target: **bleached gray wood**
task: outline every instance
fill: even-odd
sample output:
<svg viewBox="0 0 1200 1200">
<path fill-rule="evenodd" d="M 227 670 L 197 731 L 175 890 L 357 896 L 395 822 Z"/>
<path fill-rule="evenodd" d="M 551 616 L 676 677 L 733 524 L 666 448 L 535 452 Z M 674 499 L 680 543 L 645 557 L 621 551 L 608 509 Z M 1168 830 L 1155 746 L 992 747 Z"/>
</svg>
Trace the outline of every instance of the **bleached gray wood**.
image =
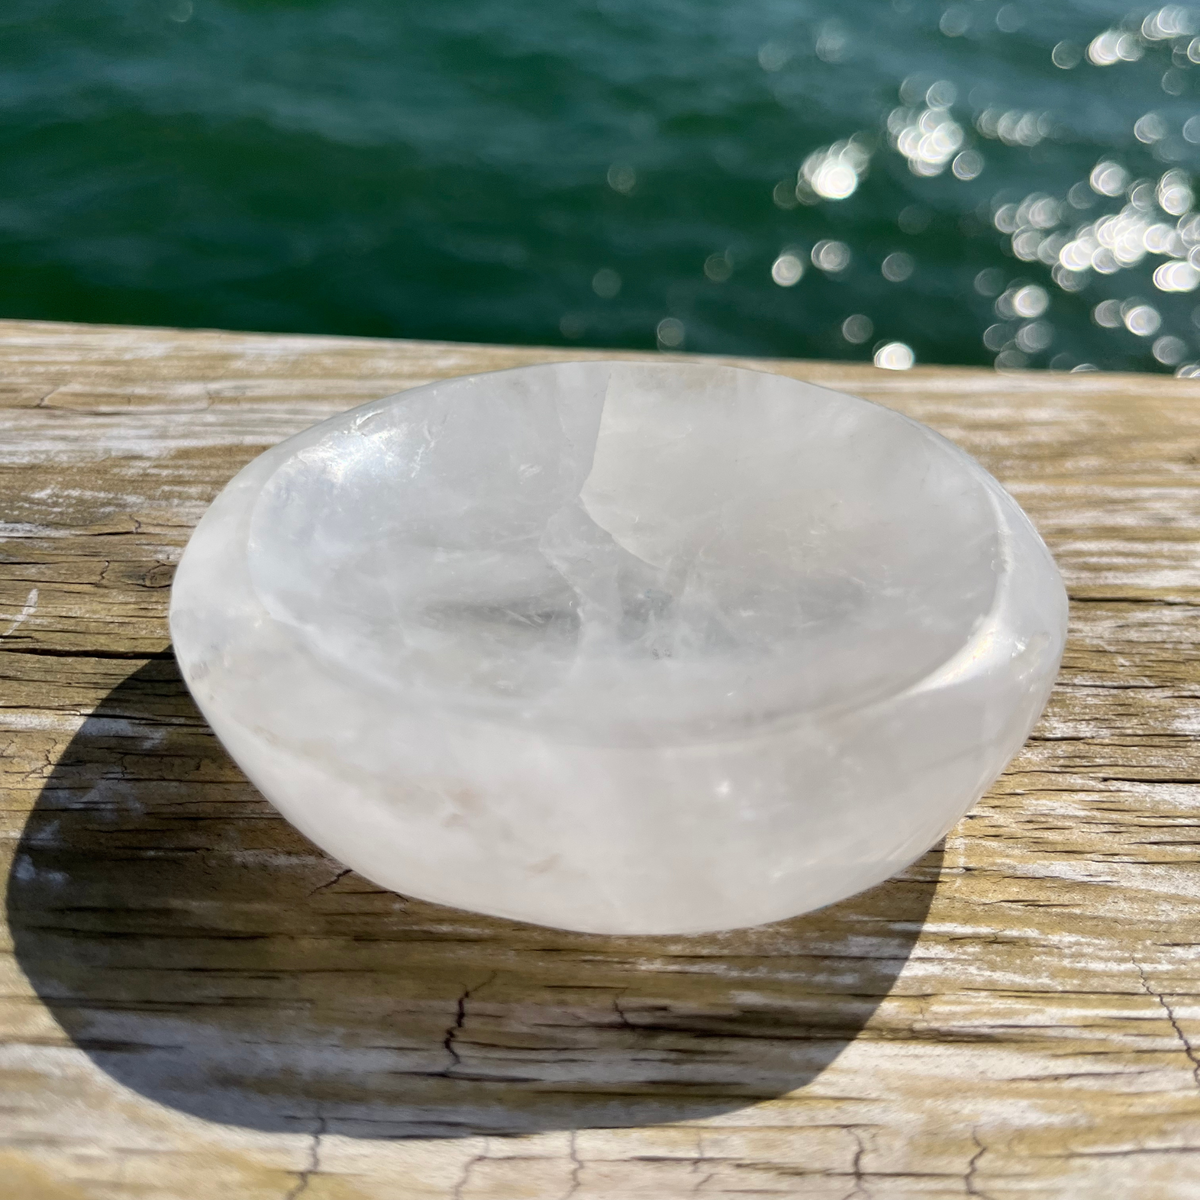
<svg viewBox="0 0 1200 1200">
<path fill-rule="evenodd" d="M 261 449 L 336 410 L 441 376 L 573 356 L 569 351 L 0 322 L 0 763 L 9 911 L 0 963 L 0 1182 L 23 1200 L 234 1197 L 363 1200 L 721 1196 L 1189 1198 L 1200 1192 L 1200 622 L 1200 383 L 1144 376 L 1018 374 L 927 367 L 899 374 L 836 363 L 749 363 L 866 395 L 926 421 L 978 456 L 1024 505 L 1058 557 L 1072 598 L 1072 630 L 1060 683 L 1045 717 L 1015 764 L 935 855 L 883 888 L 814 916 L 753 931 L 693 939 L 605 939 L 512 925 L 395 898 L 341 872 L 272 813 L 220 751 L 179 684 L 165 633 L 167 586 L 188 531 L 227 478 Z"/>
</svg>

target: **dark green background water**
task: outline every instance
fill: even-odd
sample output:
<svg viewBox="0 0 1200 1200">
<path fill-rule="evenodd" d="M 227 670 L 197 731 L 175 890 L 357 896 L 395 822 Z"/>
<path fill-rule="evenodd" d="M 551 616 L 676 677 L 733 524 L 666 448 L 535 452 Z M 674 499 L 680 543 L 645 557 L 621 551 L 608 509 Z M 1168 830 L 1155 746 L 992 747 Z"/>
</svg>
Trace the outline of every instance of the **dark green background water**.
<svg viewBox="0 0 1200 1200">
<path fill-rule="evenodd" d="M 0 10 L 0 314 L 22 317 L 615 347 L 654 347 L 659 328 L 692 351 L 867 358 L 882 339 L 907 342 L 919 361 L 1074 366 L 1169 370 L 1200 355 L 1193 294 L 1163 294 L 1151 282 L 1160 254 L 1110 274 L 1087 272 L 1077 293 L 1055 284 L 1049 261 L 1021 261 L 992 219 L 998 206 L 1041 192 L 1060 201 L 1060 233 L 1130 202 L 1084 189 L 1065 199 L 1102 158 L 1120 162 L 1134 181 L 1197 168 L 1200 154 L 1183 127 L 1199 111 L 1200 68 L 1187 58 L 1190 35 L 1137 40 L 1139 60 L 1061 69 L 1051 60 L 1121 22 L 1125 0 L 1011 4 L 974 0 L 950 6 L 913 0 L 444 0 L 7 0 Z M 958 93 L 949 111 L 986 164 L 976 179 L 916 176 L 888 141 L 885 123 L 904 80 L 916 110 L 928 85 L 948 80 Z M 876 146 L 866 176 L 850 198 L 796 205 L 792 189 L 805 156 L 853 133 Z M 793 288 L 774 283 L 770 267 L 786 247 L 803 259 L 821 238 L 844 241 L 853 256 L 845 271 L 827 275 L 811 265 Z M 1039 284 L 1050 298 L 1034 335 L 995 312 L 995 293 L 1016 281 Z M 1144 299 L 1162 318 L 1152 337 L 1097 324 L 1092 310 L 1107 299 Z M 1042 118 L 1037 145 L 1006 144 L 975 125 L 993 107 Z M 851 313 L 869 316 L 874 331 L 859 345 L 845 339 L 842 324 Z M 910 277 L 890 283 L 880 264 L 897 250 L 914 260 Z M 1134 136 L 1135 121 L 1157 113 L 1150 143 Z"/>
</svg>

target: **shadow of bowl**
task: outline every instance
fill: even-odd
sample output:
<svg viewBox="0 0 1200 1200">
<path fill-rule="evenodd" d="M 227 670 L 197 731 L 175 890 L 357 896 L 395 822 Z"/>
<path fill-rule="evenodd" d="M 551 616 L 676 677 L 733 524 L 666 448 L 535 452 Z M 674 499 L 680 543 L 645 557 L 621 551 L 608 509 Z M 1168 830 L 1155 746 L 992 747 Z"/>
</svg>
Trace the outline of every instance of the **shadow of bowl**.
<svg viewBox="0 0 1200 1200">
<path fill-rule="evenodd" d="M 331 1132 L 368 1137 L 459 1136 L 653 1124 L 713 1115 L 796 1090 L 819 1074 L 860 1031 L 891 988 L 914 944 L 936 888 L 941 848 L 892 881 L 823 911 L 770 926 L 695 937 L 610 937 L 570 933 L 461 912 L 393 895 L 340 868 L 291 828 L 239 773 L 190 700 L 173 661 L 156 659 L 132 674 L 95 709 L 59 760 L 29 819 L 7 884 L 8 915 L 20 966 L 68 1036 L 115 1080 L 147 1097 L 203 1118 L 265 1131 L 309 1132 L 317 1119 Z"/>
</svg>

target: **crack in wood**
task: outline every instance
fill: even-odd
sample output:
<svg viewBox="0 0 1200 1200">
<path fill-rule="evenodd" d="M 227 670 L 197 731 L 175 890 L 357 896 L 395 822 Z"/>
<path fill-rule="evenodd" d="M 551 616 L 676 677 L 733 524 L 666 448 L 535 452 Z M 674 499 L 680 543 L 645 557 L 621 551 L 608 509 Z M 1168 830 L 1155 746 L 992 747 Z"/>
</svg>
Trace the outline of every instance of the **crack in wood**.
<svg viewBox="0 0 1200 1200">
<path fill-rule="evenodd" d="M 489 1139 L 484 1138 L 481 1152 L 473 1156 L 465 1162 L 459 1177 L 453 1186 L 451 1195 L 453 1200 L 464 1200 L 464 1192 L 476 1167 L 481 1163 L 487 1160 L 490 1146 Z"/>
<path fill-rule="evenodd" d="M 454 1046 L 465 1025 L 467 1016 L 467 1003 L 476 993 L 493 982 L 499 973 L 494 971 L 482 982 L 464 990 L 458 998 L 456 1005 L 456 1013 L 454 1022 L 447 1030 L 442 1044 L 451 1061 L 444 1070 L 447 1074 L 462 1063 L 461 1057 Z"/>
<path fill-rule="evenodd" d="M 577 1146 L 577 1130 L 572 1129 L 569 1134 L 569 1158 L 573 1165 L 570 1173 L 568 1190 L 563 1194 L 562 1200 L 570 1200 L 578 1191 L 581 1185 L 581 1177 L 585 1164 L 578 1155 Z"/>
<path fill-rule="evenodd" d="M 316 1126 L 311 1136 L 308 1165 L 297 1174 L 297 1182 L 286 1194 L 284 1200 L 295 1200 L 307 1190 L 313 1176 L 319 1172 L 321 1167 L 321 1152 L 322 1140 L 327 1130 L 326 1118 L 318 1116 L 316 1120 Z"/>
<path fill-rule="evenodd" d="M 1200 1088 L 1200 1055 L 1185 1034 L 1172 1007 L 1166 999 L 1164 995 L 1151 987 L 1146 973 L 1141 964 L 1135 959 L 1131 959 L 1140 978 L 1142 986 L 1146 994 L 1154 998 L 1163 1010 L 1185 1053 L 1192 1067 L 1192 1074 L 1198 1088 Z"/>
<path fill-rule="evenodd" d="M 979 1198 L 979 1200 L 991 1200 L 987 1193 L 980 1190 L 976 1181 L 980 1161 L 986 1152 L 986 1147 L 979 1137 L 977 1129 L 972 1128 L 971 1136 L 976 1148 L 975 1152 L 969 1160 L 968 1167 L 964 1177 L 964 1185 L 968 1195 Z"/>
</svg>

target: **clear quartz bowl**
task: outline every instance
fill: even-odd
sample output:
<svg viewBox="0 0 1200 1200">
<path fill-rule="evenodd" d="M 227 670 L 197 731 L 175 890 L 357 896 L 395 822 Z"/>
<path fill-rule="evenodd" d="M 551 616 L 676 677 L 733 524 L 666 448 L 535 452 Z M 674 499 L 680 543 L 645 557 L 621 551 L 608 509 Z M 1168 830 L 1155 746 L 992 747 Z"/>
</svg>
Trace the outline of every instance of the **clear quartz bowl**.
<svg viewBox="0 0 1200 1200">
<path fill-rule="evenodd" d="M 197 527 L 175 576 L 170 625 L 182 672 L 205 717 L 250 779 L 306 836 L 369 879 L 399 892 L 481 912 L 587 932 L 691 933 L 763 923 L 823 906 L 884 880 L 935 844 L 981 795 L 1024 741 L 1047 700 L 1064 647 L 1067 603 L 1052 556 L 1017 504 L 973 459 L 928 428 L 880 405 L 768 373 L 690 363 L 571 362 L 451 379 L 373 402 L 324 422 L 260 455 L 225 488 Z"/>
</svg>

